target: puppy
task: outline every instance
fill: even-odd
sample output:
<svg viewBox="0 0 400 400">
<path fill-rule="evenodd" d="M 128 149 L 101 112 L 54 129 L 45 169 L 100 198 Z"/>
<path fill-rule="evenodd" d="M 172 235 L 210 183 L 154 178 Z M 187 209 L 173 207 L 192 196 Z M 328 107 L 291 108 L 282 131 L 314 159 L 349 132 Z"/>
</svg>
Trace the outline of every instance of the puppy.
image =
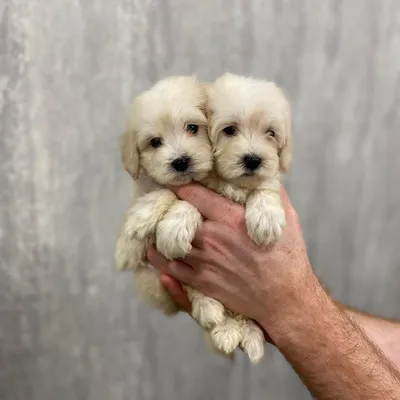
<svg viewBox="0 0 400 400">
<path fill-rule="evenodd" d="M 273 83 L 227 73 L 216 80 L 208 89 L 208 101 L 209 135 L 214 155 L 214 171 L 202 182 L 208 187 L 236 202 L 245 205 L 245 215 L 248 234 L 257 245 L 264 246 L 274 243 L 280 238 L 285 224 L 285 215 L 280 196 L 280 185 L 281 175 L 289 170 L 292 161 L 293 143 L 290 105 L 282 90 Z M 210 341 L 223 349 L 228 347 L 231 351 L 237 342 L 247 354 L 252 362 L 258 362 L 264 355 L 264 339 L 262 331 L 254 322 L 238 314 L 228 312 L 228 318 L 209 331 Z M 230 336 L 220 334 L 229 331 Z"/>
<path fill-rule="evenodd" d="M 208 121 L 205 114 L 206 94 L 204 86 L 193 77 L 170 77 L 159 82 L 149 90 L 138 96 L 131 106 L 126 129 L 121 138 L 121 153 L 124 166 L 136 182 L 136 189 L 118 240 L 115 255 L 117 266 L 121 269 L 134 269 L 137 290 L 142 298 L 168 315 L 177 313 L 178 307 L 161 284 L 158 271 L 148 264 L 145 256 L 149 245 L 155 243 L 159 252 L 169 259 L 184 257 L 191 249 L 191 243 L 202 220 L 200 213 L 190 204 L 180 200 L 164 186 L 186 184 L 193 180 L 203 180 L 211 170 L 213 165 L 211 145 L 207 133 Z M 209 329 L 225 319 L 224 308 L 220 302 L 205 296 L 189 287 L 185 287 L 192 304 L 192 314 L 202 327 Z"/>
</svg>

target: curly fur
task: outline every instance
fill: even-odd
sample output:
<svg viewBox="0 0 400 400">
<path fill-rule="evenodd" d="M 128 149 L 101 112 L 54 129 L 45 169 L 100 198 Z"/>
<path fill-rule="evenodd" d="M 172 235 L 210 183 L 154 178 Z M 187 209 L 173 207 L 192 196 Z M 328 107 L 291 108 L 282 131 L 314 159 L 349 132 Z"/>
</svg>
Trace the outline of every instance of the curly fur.
<svg viewBox="0 0 400 400">
<path fill-rule="evenodd" d="M 146 262 L 144 256 L 149 243 L 155 242 L 159 251 L 170 259 L 183 257 L 190 251 L 195 232 L 202 222 L 202 218 L 198 211 L 188 203 L 179 200 L 163 185 L 182 185 L 194 180 L 200 181 L 208 187 L 246 207 L 246 223 L 250 237 L 260 246 L 272 243 L 279 239 L 285 224 L 285 217 L 279 194 L 281 174 L 288 171 L 291 163 L 293 144 L 289 103 L 281 90 L 273 83 L 227 73 L 209 85 L 203 85 L 192 77 L 174 77 L 163 80 L 135 100 L 130 111 L 126 131 L 122 134 L 121 153 L 125 168 L 136 181 L 136 195 L 128 212 L 118 241 L 115 255 L 118 268 L 135 270 L 138 291 L 147 302 L 160 309 L 168 316 L 179 310 L 159 281 L 159 273 Z M 252 362 L 258 362 L 264 355 L 264 338 L 261 330 L 253 321 L 227 310 L 216 300 L 205 296 L 191 288 L 185 287 L 192 305 L 192 316 L 205 329 L 207 342 L 217 351 L 228 355 L 239 346 L 246 352 Z M 184 155 L 189 157 L 192 164 L 190 171 L 183 173 L 171 170 L 171 161 Z M 250 172 L 242 160 L 248 154 L 259 157 L 260 165 Z M 151 140 L 156 137 L 162 139 L 162 146 L 152 149 Z M 195 135 L 188 131 L 188 124 L 196 124 L 199 128 Z M 223 129 L 234 126 L 235 135 L 227 135 Z M 212 171 L 212 158 L 215 166 Z"/>
<path fill-rule="evenodd" d="M 256 244 L 263 246 L 274 243 L 280 238 L 285 224 L 285 215 L 280 196 L 280 183 L 281 175 L 289 170 L 292 161 L 293 143 L 290 106 L 282 90 L 273 83 L 227 73 L 216 80 L 208 89 L 207 111 L 209 122 L 209 135 L 213 150 L 215 167 L 213 172 L 203 181 L 205 185 L 228 198 L 244 205 L 246 209 L 246 224 L 249 235 Z M 247 353 L 251 361 L 255 363 L 262 359 L 264 352 L 264 336 L 260 328 L 252 321 L 240 315 L 226 311 L 227 317 L 223 322 L 209 331 L 213 343 L 220 349 L 227 352 L 232 351 L 238 344 Z M 256 169 L 250 170 L 246 167 L 245 158 L 249 155 L 259 158 L 260 164 Z"/>
<path fill-rule="evenodd" d="M 129 112 L 126 130 L 121 136 L 121 156 L 125 168 L 135 180 L 135 194 L 130 207 L 126 215 L 116 248 L 115 259 L 119 269 L 131 269 L 135 271 L 136 288 L 142 299 L 169 315 L 176 313 L 179 309 L 160 282 L 159 272 L 146 261 L 145 255 L 149 245 L 155 243 L 158 250 L 168 259 L 181 258 L 189 253 L 194 236 L 202 221 L 202 217 L 198 210 L 188 203 L 180 200 L 164 185 L 180 185 L 205 178 L 212 169 L 212 151 L 207 132 L 208 121 L 205 114 L 206 100 L 205 86 L 192 77 L 170 77 L 159 82 L 149 90 L 138 96 L 133 103 Z M 185 287 L 193 307 L 192 315 L 203 328 L 210 329 L 221 323 L 225 318 L 223 305 L 216 300 L 205 296 L 190 287 Z M 175 170 L 172 162 L 183 157 L 189 160 L 189 167 L 184 171 Z M 158 140 L 157 146 L 151 145 L 154 139 Z"/>
</svg>

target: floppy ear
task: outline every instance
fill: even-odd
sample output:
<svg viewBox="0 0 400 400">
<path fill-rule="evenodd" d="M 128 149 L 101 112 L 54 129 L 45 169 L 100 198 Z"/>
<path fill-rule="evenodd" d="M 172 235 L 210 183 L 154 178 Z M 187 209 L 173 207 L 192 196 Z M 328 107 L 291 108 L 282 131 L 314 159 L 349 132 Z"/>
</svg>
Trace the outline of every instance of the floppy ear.
<svg viewBox="0 0 400 400">
<path fill-rule="evenodd" d="M 215 139 L 216 133 L 214 128 L 215 124 L 215 118 L 211 105 L 215 90 L 212 83 L 209 83 L 204 86 L 206 93 L 205 114 L 208 121 L 208 136 L 213 148 L 214 148 L 216 140 Z"/>
<path fill-rule="evenodd" d="M 288 172 L 291 166 L 292 162 L 294 146 L 294 142 L 292 130 L 291 111 L 289 106 L 287 112 L 285 116 L 285 140 L 282 147 L 278 151 L 279 159 L 280 171 L 284 173 Z"/>
<path fill-rule="evenodd" d="M 139 151 L 137 147 L 136 136 L 136 132 L 129 130 L 125 130 L 120 137 L 120 149 L 123 165 L 126 171 L 132 176 L 134 180 L 138 179 L 140 167 L 139 156 Z"/>
</svg>

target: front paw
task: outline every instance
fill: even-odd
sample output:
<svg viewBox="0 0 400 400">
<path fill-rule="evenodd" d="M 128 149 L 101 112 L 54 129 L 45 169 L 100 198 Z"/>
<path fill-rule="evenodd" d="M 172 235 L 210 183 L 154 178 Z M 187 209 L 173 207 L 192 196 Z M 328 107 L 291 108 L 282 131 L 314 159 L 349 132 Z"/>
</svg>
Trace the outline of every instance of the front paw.
<svg viewBox="0 0 400 400">
<path fill-rule="evenodd" d="M 285 223 L 285 214 L 283 208 L 271 205 L 261 209 L 254 207 L 246 209 L 246 222 L 248 233 L 251 238 L 257 245 L 262 246 L 276 242 L 281 237 Z"/>
<path fill-rule="evenodd" d="M 176 200 L 176 196 L 169 190 L 157 190 L 159 191 L 152 192 L 140 197 L 128 212 L 124 228 L 125 232 L 127 236 L 141 240 L 152 236 L 155 232 L 158 221 L 160 220 Z"/>
<path fill-rule="evenodd" d="M 172 259 L 183 258 L 189 253 L 192 247 L 191 242 L 193 241 L 196 231 L 200 227 L 202 220 L 201 214 L 189 203 L 182 201 L 177 201 L 165 215 L 163 219 L 158 223 L 156 233 L 156 244 L 158 251 L 168 259 Z"/>
<path fill-rule="evenodd" d="M 146 251 L 149 244 L 148 240 L 139 241 L 135 239 L 131 239 L 124 235 L 121 235 L 118 239 L 114 256 L 115 262 L 118 270 L 120 271 L 129 269 L 136 270 L 146 264 L 145 257 Z"/>
</svg>

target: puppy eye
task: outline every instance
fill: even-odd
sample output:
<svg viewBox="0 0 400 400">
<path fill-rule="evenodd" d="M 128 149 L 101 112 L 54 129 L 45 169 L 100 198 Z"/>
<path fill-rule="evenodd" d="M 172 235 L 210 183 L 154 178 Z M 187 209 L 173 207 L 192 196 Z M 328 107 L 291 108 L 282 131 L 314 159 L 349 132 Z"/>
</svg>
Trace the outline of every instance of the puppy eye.
<svg viewBox="0 0 400 400">
<path fill-rule="evenodd" d="M 275 137 L 275 131 L 271 129 L 270 129 L 268 130 L 267 130 L 266 134 L 270 137 Z"/>
<path fill-rule="evenodd" d="M 194 124 L 188 124 L 187 126 L 187 130 L 192 133 L 195 134 L 197 133 L 199 128 L 198 125 Z"/>
<path fill-rule="evenodd" d="M 157 137 L 156 138 L 152 138 L 150 142 L 150 143 L 153 148 L 157 148 L 161 146 L 162 145 L 162 141 L 161 138 Z"/>
<path fill-rule="evenodd" d="M 227 136 L 231 136 L 235 135 L 236 131 L 236 130 L 234 126 L 229 126 L 225 128 L 224 127 L 223 131 Z"/>
</svg>

